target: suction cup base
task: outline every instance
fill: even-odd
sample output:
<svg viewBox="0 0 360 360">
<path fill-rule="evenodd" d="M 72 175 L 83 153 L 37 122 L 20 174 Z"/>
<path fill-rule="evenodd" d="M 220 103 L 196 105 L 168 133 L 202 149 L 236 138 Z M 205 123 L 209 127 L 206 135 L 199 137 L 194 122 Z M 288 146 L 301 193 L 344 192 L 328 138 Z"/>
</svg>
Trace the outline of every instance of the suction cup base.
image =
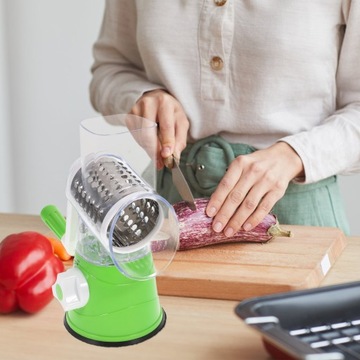
<svg viewBox="0 0 360 360">
<path fill-rule="evenodd" d="M 89 344 L 98 346 L 107 347 L 120 347 L 134 345 L 140 343 L 149 339 L 156 335 L 156 334 L 162 330 L 166 323 L 166 313 L 162 308 L 162 320 L 156 328 L 146 335 L 141 337 L 125 341 L 113 341 L 115 342 L 95 340 L 81 335 L 74 331 L 67 322 L 66 315 L 64 317 L 64 325 L 68 332 L 73 336 L 79 340 Z"/>
</svg>

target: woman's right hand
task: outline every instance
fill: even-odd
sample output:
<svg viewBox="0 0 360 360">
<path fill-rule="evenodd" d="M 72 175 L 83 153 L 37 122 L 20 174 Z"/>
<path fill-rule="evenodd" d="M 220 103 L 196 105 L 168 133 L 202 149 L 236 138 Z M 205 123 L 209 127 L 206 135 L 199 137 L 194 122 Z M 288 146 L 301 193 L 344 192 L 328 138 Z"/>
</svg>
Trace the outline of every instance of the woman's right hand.
<svg viewBox="0 0 360 360">
<path fill-rule="evenodd" d="M 130 114 L 136 115 L 158 123 L 158 139 L 157 162 L 157 168 L 160 169 L 167 165 L 166 159 L 173 155 L 174 157 L 179 159 L 182 151 L 186 147 L 187 139 L 187 135 L 189 128 L 189 121 L 180 103 L 171 95 L 165 91 L 158 89 L 144 94 L 131 109 Z"/>
</svg>

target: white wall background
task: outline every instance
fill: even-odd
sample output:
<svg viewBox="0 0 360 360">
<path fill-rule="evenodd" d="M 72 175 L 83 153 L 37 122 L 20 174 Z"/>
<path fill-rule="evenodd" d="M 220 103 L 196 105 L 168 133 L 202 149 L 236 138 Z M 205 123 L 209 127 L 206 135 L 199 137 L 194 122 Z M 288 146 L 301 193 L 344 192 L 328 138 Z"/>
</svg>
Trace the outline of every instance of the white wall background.
<svg viewBox="0 0 360 360">
<path fill-rule="evenodd" d="M 104 4 L 104 0 L 0 0 L 0 212 L 10 212 L 38 214 L 45 205 L 53 203 L 65 213 L 65 187 L 70 165 L 80 155 L 79 142 L 79 124 L 81 120 L 97 115 L 91 107 L 88 94 L 88 88 L 91 76 L 90 69 L 92 62 L 92 45 L 97 37 L 102 19 Z M 340 182 L 353 235 L 360 235 L 360 174 L 349 177 L 341 177 Z"/>
<path fill-rule="evenodd" d="M 0 211 L 5 212 L 32 213 L 39 214 L 43 206 L 53 203 L 65 212 L 65 186 L 70 165 L 80 155 L 79 142 L 79 124 L 81 120 L 98 115 L 92 108 L 89 101 L 88 88 L 91 77 L 90 70 L 92 62 L 92 45 L 98 34 L 103 14 L 104 0 L 0 0 L 0 162 L 1 166 L 0 189 Z"/>
</svg>

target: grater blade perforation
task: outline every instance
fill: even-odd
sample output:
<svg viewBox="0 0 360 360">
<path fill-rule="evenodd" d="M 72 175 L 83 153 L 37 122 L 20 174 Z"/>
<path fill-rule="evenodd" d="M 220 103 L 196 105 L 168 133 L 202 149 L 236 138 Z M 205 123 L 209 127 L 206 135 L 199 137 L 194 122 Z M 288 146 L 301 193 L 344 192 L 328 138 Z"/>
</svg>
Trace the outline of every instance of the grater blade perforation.
<svg viewBox="0 0 360 360">
<path fill-rule="evenodd" d="M 71 193 L 76 202 L 86 214 L 95 226 L 100 228 L 105 217 L 108 212 L 117 202 L 130 195 L 137 192 L 149 192 L 149 188 L 145 182 L 128 166 L 118 158 L 110 156 L 103 156 L 92 161 L 83 169 L 79 169 L 72 181 L 71 186 Z M 130 202 L 124 208 L 118 216 L 113 231 L 113 237 L 111 241 L 114 248 L 130 246 L 139 242 L 146 238 L 152 231 L 160 220 L 160 210 L 159 205 L 155 200 L 148 198 L 141 198 Z"/>
</svg>

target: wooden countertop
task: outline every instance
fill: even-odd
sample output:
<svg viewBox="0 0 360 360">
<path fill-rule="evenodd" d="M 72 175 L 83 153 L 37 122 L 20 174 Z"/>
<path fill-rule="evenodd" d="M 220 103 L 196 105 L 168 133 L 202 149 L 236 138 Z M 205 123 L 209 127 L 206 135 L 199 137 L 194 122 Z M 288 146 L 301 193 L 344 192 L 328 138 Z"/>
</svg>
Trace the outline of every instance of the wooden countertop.
<svg viewBox="0 0 360 360">
<path fill-rule="evenodd" d="M 38 313 L 33 315 L 18 313 L 0 316 L 0 347 L 1 359 L 12 360 L 84 359 L 88 360 L 97 359 L 115 360 L 122 359 L 203 359 L 221 359 L 264 360 L 269 358 L 262 346 L 261 338 L 256 332 L 247 326 L 235 315 L 234 311 L 237 301 L 218 300 L 165 296 L 160 296 L 160 301 L 167 314 L 167 322 L 165 328 L 154 337 L 142 343 L 128 347 L 114 348 L 105 348 L 89 345 L 77 340 L 66 331 L 62 323 L 64 314 L 62 308 L 55 299 L 47 307 Z M 360 280 L 360 237 L 349 237 L 347 245 L 345 249 L 322 283 L 326 285 Z M 7 214 L 0 214 L 0 240 L 11 233 L 29 230 L 51 234 L 43 224 L 38 216 Z"/>
</svg>

